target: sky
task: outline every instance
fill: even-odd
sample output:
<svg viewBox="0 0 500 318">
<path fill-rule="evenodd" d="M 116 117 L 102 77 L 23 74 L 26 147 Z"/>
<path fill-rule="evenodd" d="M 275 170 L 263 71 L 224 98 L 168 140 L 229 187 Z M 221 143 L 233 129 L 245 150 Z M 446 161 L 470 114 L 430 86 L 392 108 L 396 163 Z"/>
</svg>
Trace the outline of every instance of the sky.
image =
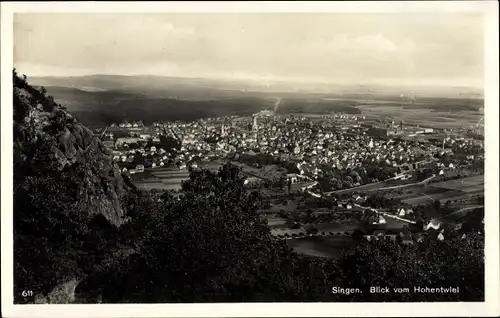
<svg viewBox="0 0 500 318">
<path fill-rule="evenodd" d="M 30 76 L 72 76 L 96 74 L 133 75 L 143 74 L 187 77 L 227 79 L 274 80 L 313 82 L 368 83 L 396 84 L 400 83 L 482 87 L 484 68 L 483 21 L 481 15 L 468 13 L 244 13 L 118 13 L 111 14 L 82 13 L 16 13 L 14 20 L 14 65 L 20 72 Z"/>
</svg>

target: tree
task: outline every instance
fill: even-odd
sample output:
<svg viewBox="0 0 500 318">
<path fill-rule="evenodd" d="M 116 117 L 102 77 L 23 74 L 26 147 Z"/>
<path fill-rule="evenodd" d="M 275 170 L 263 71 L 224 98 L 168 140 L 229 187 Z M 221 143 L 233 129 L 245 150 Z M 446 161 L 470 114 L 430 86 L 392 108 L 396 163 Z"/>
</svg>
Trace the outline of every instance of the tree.
<svg viewBox="0 0 500 318">
<path fill-rule="evenodd" d="M 125 298 L 130 301 L 194 301 L 215 300 L 224 295 L 223 299 L 229 301 L 250 300 L 265 292 L 276 297 L 293 297 L 297 285 L 290 274 L 272 280 L 266 277 L 270 271 L 274 276 L 275 270 L 269 266 L 274 262 L 282 267 L 284 259 L 291 255 L 283 246 L 273 241 L 269 233 L 269 229 L 256 213 L 261 196 L 255 192 L 248 193 L 243 187 L 243 180 L 234 166 L 224 166 L 217 174 L 204 170 L 192 171 L 189 180 L 183 184 L 180 200 L 168 200 L 164 202 L 156 202 L 145 196 L 132 214 L 135 221 L 129 226 L 141 232 L 143 239 L 141 243 L 141 254 L 128 261 L 117 273 L 107 274 L 105 281 L 113 287 L 105 291 L 104 301 L 118 301 Z"/>
<path fill-rule="evenodd" d="M 360 242 L 362 240 L 365 233 L 361 230 L 359 229 L 355 229 L 352 234 L 353 239 L 357 242 Z"/>
<path fill-rule="evenodd" d="M 283 190 L 284 185 L 285 183 L 285 181 L 282 175 L 281 177 L 280 175 L 279 180 L 279 189 L 282 190 Z"/>
<path fill-rule="evenodd" d="M 397 287 L 409 287 L 411 293 L 372 294 L 368 293 L 352 295 L 348 297 L 341 297 L 340 300 L 363 301 L 432 301 L 474 300 L 478 301 L 484 299 L 484 242 L 482 236 L 474 235 L 464 240 L 456 239 L 445 241 L 428 240 L 421 243 L 407 246 L 396 244 L 388 240 L 379 240 L 359 244 L 356 248 L 344 253 L 339 263 L 339 267 L 345 280 L 345 287 L 360 288 L 368 291 L 371 286 L 386 286 L 391 289 Z M 460 293 L 426 294 L 413 293 L 413 286 L 426 286 L 430 287 L 455 286 L 459 287 Z"/>
<path fill-rule="evenodd" d="M 441 209 L 441 202 L 439 200 L 435 200 L 434 203 L 434 208 L 437 214 L 438 212 L 438 215 Z"/>
<path fill-rule="evenodd" d="M 115 235 L 113 227 L 100 217 L 93 218 L 84 232 L 95 240 L 83 239 L 86 250 L 98 249 L 90 258 L 99 262 L 104 259 L 113 259 L 97 248 L 101 241 L 108 247 L 115 240 L 134 247 L 135 253 L 117 260 L 106 266 L 97 264 L 92 271 L 85 269 L 89 275 L 82 284 L 88 290 L 101 289 L 103 302 L 186 302 L 299 301 L 374 300 L 378 301 L 411 300 L 478 300 L 481 296 L 484 261 L 482 237 L 470 233 L 466 240 L 457 239 L 447 242 L 427 241 L 409 246 L 402 246 L 383 240 L 369 243 L 359 239 L 359 245 L 345 252 L 339 261 L 303 257 L 290 250 L 283 241 L 274 241 L 268 227 L 258 214 L 263 199 L 259 193 L 247 191 L 237 168 L 226 164 L 218 173 L 202 170 L 190 170 L 190 179 L 184 182 L 180 194 L 140 191 L 128 199 L 130 223 L 123 225 Z M 402 294 L 397 296 L 365 293 L 360 295 L 339 296 L 331 293 L 331 286 L 366 288 L 378 285 L 392 287 L 421 286 L 460 286 L 460 295 L 438 295 Z M 67 261 L 66 256 L 52 255 L 46 261 L 47 253 L 42 253 L 37 262 L 46 272 L 50 263 L 61 259 L 61 270 L 53 274 L 62 275 L 58 280 L 74 273 L 79 266 Z M 27 190 L 41 201 L 50 193 L 60 193 L 55 187 L 61 184 L 51 181 L 44 185 L 48 193 L 37 194 Z M 55 249 L 44 249 L 48 241 L 39 241 L 36 250 L 54 253 Z M 85 249 L 73 246 L 68 250 L 62 249 L 63 253 Z M 51 202 L 42 202 L 46 209 L 55 210 Z M 75 225 L 72 236 L 80 234 L 79 225 Z M 308 233 L 316 233 L 317 229 L 309 225 Z M 21 248 L 20 252 L 27 260 L 31 260 Z M 58 228 L 48 227 L 57 236 Z M 16 269 L 19 277 L 23 277 L 21 268 Z M 59 202 L 49 195 L 48 200 Z M 42 216 L 36 223 L 45 222 Z"/>
<path fill-rule="evenodd" d="M 162 134 L 160 136 L 160 141 L 159 145 L 168 152 L 176 151 L 181 149 L 181 142 L 171 136 L 166 136 Z"/>
<path fill-rule="evenodd" d="M 78 263 L 78 252 L 81 248 L 81 240 L 86 231 L 85 221 L 82 214 L 75 208 L 73 194 L 66 186 L 70 184 L 62 173 L 58 176 L 47 176 L 27 177 L 22 184 L 17 184 L 15 188 L 14 205 L 14 259 L 15 265 L 14 274 L 16 303 L 24 301 L 21 292 L 25 289 L 32 289 L 45 294 L 53 287 L 63 280 L 79 275 Z"/>
</svg>

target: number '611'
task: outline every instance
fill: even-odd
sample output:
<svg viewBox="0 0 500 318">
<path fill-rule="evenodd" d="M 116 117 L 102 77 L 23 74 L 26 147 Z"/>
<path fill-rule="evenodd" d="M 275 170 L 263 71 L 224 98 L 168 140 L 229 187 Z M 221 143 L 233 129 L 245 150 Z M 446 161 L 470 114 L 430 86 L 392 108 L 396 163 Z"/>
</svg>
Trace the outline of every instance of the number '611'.
<svg viewBox="0 0 500 318">
<path fill-rule="evenodd" d="M 26 290 L 22 291 L 22 296 L 25 297 L 29 297 L 33 296 L 33 291 L 29 290 Z"/>
</svg>

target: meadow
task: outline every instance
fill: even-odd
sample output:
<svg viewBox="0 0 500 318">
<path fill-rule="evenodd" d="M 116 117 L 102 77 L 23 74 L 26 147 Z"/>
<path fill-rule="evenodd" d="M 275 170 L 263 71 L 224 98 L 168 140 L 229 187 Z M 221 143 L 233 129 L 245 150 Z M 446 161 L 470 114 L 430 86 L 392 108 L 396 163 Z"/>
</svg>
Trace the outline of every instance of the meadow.
<svg viewBox="0 0 500 318">
<path fill-rule="evenodd" d="M 468 200 L 479 197 L 484 196 L 484 175 L 478 175 L 469 177 L 438 182 L 426 187 L 413 190 L 410 194 L 406 194 L 397 198 L 402 199 L 402 202 L 413 205 L 425 204 L 432 200 L 440 200 L 443 204 L 447 201 L 453 201 Z"/>
<path fill-rule="evenodd" d="M 419 125 L 424 127 L 447 128 L 449 129 L 458 128 L 475 124 L 484 116 L 483 112 L 476 110 L 458 110 L 452 107 L 446 109 L 437 109 L 430 105 L 425 104 L 412 107 L 407 109 L 404 105 L 397 105 L 393 106 L 383 105 L 365 104 L 355 107 L 361 110 L 361 113 L 369 118 L 382 118 L 393 119 L 396 123 L 402 120 L 409 125 Z"/>
<path fill-rule="evenodd" d="M 188 170 L 173 170 L 169 168 L 158 168 L 156 169 L 148 169 L 147 171 L 151 178 L 147 178 L 135 177 L 133 182 L 136 187 L 149 190 L 153 189 L 164 190 L 176 190 L 181 188 L 182 181 L 189 179 L 189 174 Z"/>
<path fill-rule="evenodd" d="M 355 245 L 355 241 L 349 236 L 314 236 L 312 237 L 308 237 L 297 239 L 287 240 L 287 245 L 291 247 L 297 253 L 310 256 L 331 258 L 336 259 L 340 257 L 343 250 Z"/>
</svg>

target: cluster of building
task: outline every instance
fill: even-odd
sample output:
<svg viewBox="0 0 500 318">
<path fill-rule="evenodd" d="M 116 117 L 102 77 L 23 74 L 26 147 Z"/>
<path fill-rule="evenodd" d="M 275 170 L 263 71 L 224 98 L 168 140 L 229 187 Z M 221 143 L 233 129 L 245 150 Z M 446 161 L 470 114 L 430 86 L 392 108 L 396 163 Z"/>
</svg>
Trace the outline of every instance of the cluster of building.
<svg viewBox="0 0 500 318">
<path fill-rule="evenodd" d="M 484 147 L 483 143 L 462 137 L 447 136 L 441 139 L 435 134 L 425 140 L 406 138 L 399 138 L 390 134 L 378 134 L 379 125 L 389 125 L 390 129 L 414 131 L 401 123 L 396 127 L 391 123 L 381 123 L 365 120 L 365 116 L 342 114 L 309 118 L 298 116 L 277 117 L 270 111 L 263 111 L 251 117 L 223 117 L 201 120 L 188 123 L 173 122 L 163 123 L 158 122 L 148 126 L 139 121 L 114 124 L 102 131 L 97 132 L 106 145 L 113 150 L 115 160 L 130 172 L 139 165 L 149 168 L 169 166 L 176 167 L 185 167 L 204 160 L 224 159 L 230 154 L 269 155 L 296 164 L 300 174 L 313 177 L 320 175 L 324 166 L 344 170 L 359 169 L 371 164 L 392 167 L 403 167 L 419 161 L 460 150 L 467 154 L 466 160 L 484 158 L 480 151 Z M 415 133 L 433 134 L 434 130 L 425 127 Z M 163 142 L 161 135 L 172 143 L 178 143 L 177 148 Z M 405 137 L 411 137 L 412 133 L 407 133 Z"/>
</svg>

